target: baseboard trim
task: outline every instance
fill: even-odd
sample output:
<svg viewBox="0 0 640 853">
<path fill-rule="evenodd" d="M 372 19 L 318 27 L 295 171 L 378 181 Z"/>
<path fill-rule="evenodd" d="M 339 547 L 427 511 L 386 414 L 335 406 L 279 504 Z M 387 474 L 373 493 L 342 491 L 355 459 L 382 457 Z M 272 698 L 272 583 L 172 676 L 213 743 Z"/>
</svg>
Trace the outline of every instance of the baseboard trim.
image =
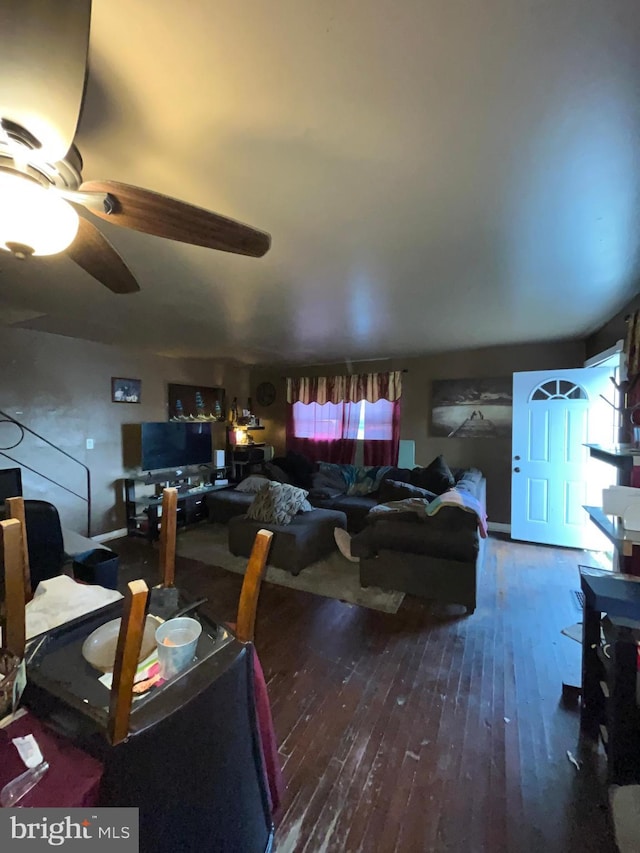
<svg viewBox="0 0 640 853">
<path fill-rule="evenodd" d="M 488 522 L 488 528 L 489 532 L 496 532 L 505 533 L 510 535 L 511 531 L 511 525 L 506 523 Z"/>
<path fill-rule="evenodd" d="M 93 536 L 92 539 L 97 542 L 101 543 L 119 538 L 126 536 L 128 532 L 127 528 L 123 528 L 115 530 Z"/>
</svg>

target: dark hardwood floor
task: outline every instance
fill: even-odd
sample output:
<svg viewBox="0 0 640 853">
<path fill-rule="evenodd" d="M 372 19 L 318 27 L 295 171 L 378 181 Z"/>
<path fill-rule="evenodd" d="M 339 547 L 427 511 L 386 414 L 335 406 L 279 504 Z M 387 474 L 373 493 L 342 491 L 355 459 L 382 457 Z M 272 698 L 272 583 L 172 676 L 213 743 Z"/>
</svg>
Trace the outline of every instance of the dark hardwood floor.
<svg viewBox="0 0 640 853">
<path fill-rule="evenodd" d="M 276 853 L 357 853 L 420 853 L 436 850 L 451 853 L 609 853 L 616 850 L 609 825 L 604 756 L 578 741 L 578 708 L 563 707 L 560 688 L 564 677 L 579 678 L 580 645 L 560 634 L 561 628 L 580 620 L 569 591 L 578 588 L 577 564 L 591 562 L 584 553 L 490 539 L 479 584 L 479 604 L 474 616 L 462 617 L 455 608 L 438 609 L 408 597 L 395 616 L 264 583 L 257 621 L 256 643 L 268 682 L 287 790 L 275 842 Z M 224 621 L 234 618 L 242 577 L 179 557 L 176 582 L 195 595 L 208 595 L 210 610 Z M 126 539 L 111 543 L 122 559 L 125 579 L 143 576 L 155 580 L 157 553 L 141 540 Z M 568 749 L 583 763 L 579 771 L 567 758 Z"/>
</svg>

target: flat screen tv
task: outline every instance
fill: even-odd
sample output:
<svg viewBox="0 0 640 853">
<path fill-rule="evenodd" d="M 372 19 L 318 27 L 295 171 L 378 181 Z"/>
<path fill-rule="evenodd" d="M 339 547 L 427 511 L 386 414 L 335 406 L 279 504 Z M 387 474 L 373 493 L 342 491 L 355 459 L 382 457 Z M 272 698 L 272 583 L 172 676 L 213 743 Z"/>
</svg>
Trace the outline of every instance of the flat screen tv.
<svg viewBox="0 0 640 853">
<path fill-rule="evenodd" d="M 141 468 L 145 471 L 180 468 L 190 465 L 212 463 L 212 439 L 211 424 L 204 422 L 185 423 L 173 422 L 147 422 L 141 424 Z"/>
</svg>

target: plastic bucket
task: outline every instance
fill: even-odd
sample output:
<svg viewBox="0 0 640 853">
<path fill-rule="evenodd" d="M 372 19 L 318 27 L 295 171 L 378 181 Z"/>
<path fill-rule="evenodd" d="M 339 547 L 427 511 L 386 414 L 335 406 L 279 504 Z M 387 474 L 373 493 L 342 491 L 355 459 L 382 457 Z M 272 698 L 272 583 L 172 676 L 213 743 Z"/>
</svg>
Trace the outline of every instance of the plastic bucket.
<svg viewBox="0 0 640 853">
<path fill-rule="evenodd" d="M 198 639 L 202 631 L 202 626 L 197 620 L 189 617 L 181 617 L 165 621 L 156 631 L 155 637 L 157 643 L 159 664 L 162 677 L 166 679 L 173 677 L 189 666 L 195 656 Z"/>
<path fill-rule="evenodd" d="M 95 584 L 111 589 L 117 589 L 118 581 L 119 557 L 113 552 L 103 548 L 92 550 L 76 556 L 73 562 L 73 571 L 75 579 L 87 584 Z"/>
</svg>

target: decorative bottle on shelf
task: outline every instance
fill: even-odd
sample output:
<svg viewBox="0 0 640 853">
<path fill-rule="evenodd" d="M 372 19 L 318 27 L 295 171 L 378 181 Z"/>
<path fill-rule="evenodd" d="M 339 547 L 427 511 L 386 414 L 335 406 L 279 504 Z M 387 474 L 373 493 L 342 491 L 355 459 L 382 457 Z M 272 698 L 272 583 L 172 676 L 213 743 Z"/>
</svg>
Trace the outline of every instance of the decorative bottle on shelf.
<svg viewBox="0 0 640 853">
<path fill-rule="evenodd" d="M 195 397 L 196 413 L 197 417 L 201 417 L 205 415 L 205 410 L 203 398 L 201 392 L 197 390 Z"/>
<path fill-rule="evenodd" d="M 218 421 L 222 419 L 222 411 L 220 401 L 216 398 L 214 405 L 214 413 L 215 417 Z"/>
</svg>

